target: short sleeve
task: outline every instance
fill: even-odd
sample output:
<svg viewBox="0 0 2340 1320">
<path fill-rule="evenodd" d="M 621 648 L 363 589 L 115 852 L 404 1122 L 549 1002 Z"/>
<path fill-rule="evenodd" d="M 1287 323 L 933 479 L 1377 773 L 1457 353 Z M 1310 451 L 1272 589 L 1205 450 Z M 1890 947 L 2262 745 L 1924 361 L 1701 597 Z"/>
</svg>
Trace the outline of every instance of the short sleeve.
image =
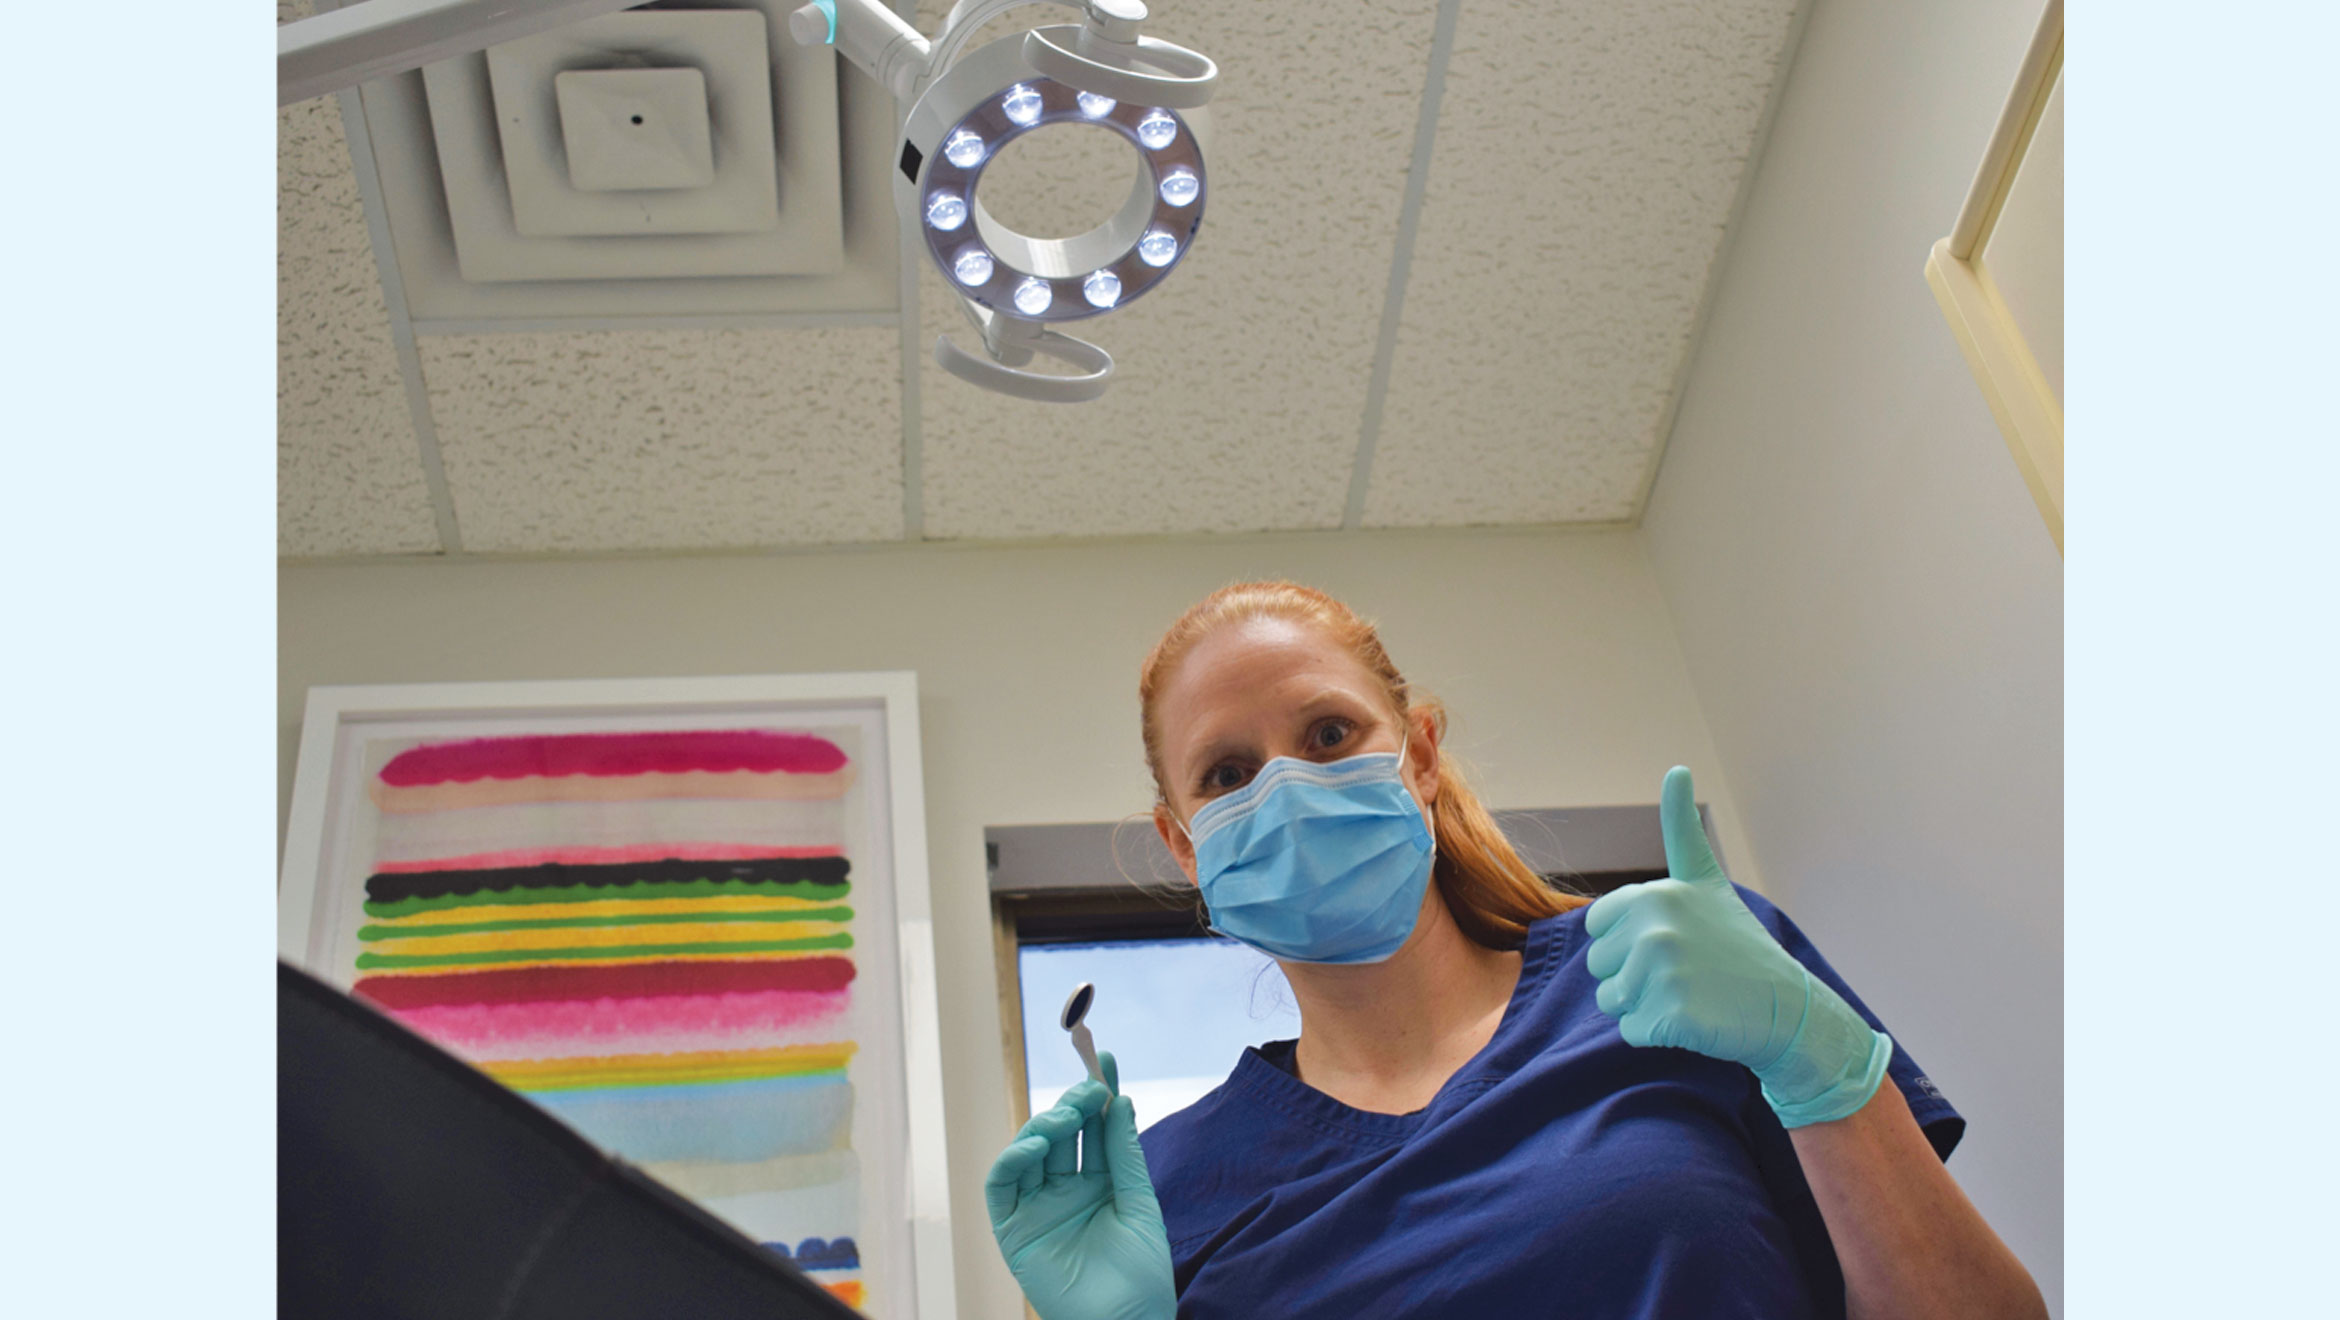
<svg viewBox="0 0 2340 1320">
<path fill-rule="evenodd" d="M 1938 1156 L 1946 1161 L 1962 1137 L 1967 1122 L 1923 1070 L 1898 1037 L 1870 1009 L 1834 969 L 1798 926 L 1761 894 L 1734 884 L 1743 901 L 1788 952 L 1841 997 L 1874 1028 L 1894 1038 L 1894 1050 L 1887 1074 L 1902 1093 L 1907 1105 Z"/>
</svg>

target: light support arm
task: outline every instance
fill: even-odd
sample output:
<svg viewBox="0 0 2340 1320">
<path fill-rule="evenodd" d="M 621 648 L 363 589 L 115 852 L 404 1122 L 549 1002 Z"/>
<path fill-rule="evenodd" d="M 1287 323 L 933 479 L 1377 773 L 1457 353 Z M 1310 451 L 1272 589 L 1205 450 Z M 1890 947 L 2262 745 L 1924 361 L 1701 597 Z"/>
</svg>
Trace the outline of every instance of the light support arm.
<svg viewBox="0 0 2340 1320">
<path fill-rule="evenodd" d="M 790 31 L 801 45 L 832 43 L 839 53 L 907 104 L 929 70 L 934 49 L 922 34 L 878 0 L 823 0 L 805 5 L 790 15 Z"/>
<path fill-rule="evenodd" d="M 278 27 L 279 107 L 331 93 L 510 40 L 623 10 L 641 0 L 365 0 Z"/>
</svg>

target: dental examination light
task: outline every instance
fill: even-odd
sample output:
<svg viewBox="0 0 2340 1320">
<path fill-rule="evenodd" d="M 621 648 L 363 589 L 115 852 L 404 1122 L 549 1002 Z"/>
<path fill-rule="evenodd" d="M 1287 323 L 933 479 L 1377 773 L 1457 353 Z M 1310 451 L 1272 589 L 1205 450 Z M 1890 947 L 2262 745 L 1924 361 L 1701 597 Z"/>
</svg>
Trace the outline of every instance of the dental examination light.
<svg viewBox="0 0 2340 1320">
<path fill-rule="evenodd" d="M 801 44 L 830 44 L 906 104 L 893 184 L 902 223 L 913 226 L 980 336 L 980 353 L 938 337 L 934 356 L 946 370 L 984 388 L 1030 400 L 1069 402 L 1098 398 L 1114 371 L 1110 354 L 1055 327 L 1109 313 L 1153 289 L 1190 251 L 1208 199 L 1202 108 L 1214 92 L 1218 69 L 1208 57 L 1140 33 L 1149 12 L 1141 0 L 959 0 L 931 42 L 879 0 L 812 0 L 789 15 L 790 35 Z M 363 0 L 278 27 L 280 106 L 631 6 L 637 0 Z M 995 218 L 978 197 L 983 172 L 1005 146 L 1028 133 L 1062 123 L 1109 128 L 1133 145 L 1139 161 L 1128 198 L 1112 218 L 1076 238 L 1042 239 L 1018 233 Z M 1081 22 L 1038 27 L 960 55 L 976 30 L 1013 9 L 1036 3 L 1077 10 Z M 1070 364 L 1079 374 L 1059 375 L 1023 370 L 1037 354 Z"/>
<path fill-rule="evenodd" d="M 980 354 L 939 336 L 935 358 L 950 373 L 995 392 L 1038 401 L 1075 402 L 1101 396 L 1114 369 L 1106 350 L 1055 327 L 1112 312 L 1156 286 L 1185 257 L 1199 228 L 1207 197 L 1200 110 L 1215 89 L 1217 66 L 1203 55 L 1139 33 L 1148 12 L 1141 0 L 959 0 L 931 44 L 878 0 L 816 0 L 791 15 L 791 34 L 804 43 L 827 41 L 907 104 L 894 183 L 899 214 L 915 231 L 981 337 Z M 1133 146 L 1139 161 L 1128 198 L 1109 220 L 1076 238 L 1042 239 L 1020 234 L 994 217 L 978 196 L 983 172 L 1005 146 L 1027 133 L 1058 124 L 1090 124 L 1113 130 Z M 1011 8 L 1043 2 L 1079 10 L 1081 23 L 1039 27 L 959 55 L 970 35 Z M 1023 370 L 1036 354 L 1049 356 L 1079 369 L 1073 376 Z"/>
</svg>

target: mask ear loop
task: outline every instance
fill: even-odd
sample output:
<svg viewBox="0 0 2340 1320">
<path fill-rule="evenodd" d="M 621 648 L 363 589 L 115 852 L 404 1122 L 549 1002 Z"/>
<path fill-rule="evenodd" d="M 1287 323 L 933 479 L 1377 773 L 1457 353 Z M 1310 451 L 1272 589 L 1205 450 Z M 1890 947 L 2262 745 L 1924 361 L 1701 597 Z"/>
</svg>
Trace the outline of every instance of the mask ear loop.
<svg viewBox="0 0 2340 1320">
<path fill-rule="evenodd" d="M 1427 817 L 1426 826 L 1431 836 L 1432 852 L 1436 856 L 1436 817 L 1434 804 L 1424 803 L 1421 808 Z M 1411 734 L 1409 727 L 1406 737 L 1402 741 L 1397 770 L 1402 782 L 1402 774 L 1406 756 L 1410 750 Z"/>
</svg>

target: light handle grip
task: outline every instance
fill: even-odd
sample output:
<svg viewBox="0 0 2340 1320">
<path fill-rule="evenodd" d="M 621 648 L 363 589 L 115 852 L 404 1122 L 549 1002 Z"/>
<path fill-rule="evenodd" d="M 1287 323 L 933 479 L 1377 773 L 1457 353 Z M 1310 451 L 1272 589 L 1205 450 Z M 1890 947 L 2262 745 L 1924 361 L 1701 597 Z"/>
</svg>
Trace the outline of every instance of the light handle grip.
<svg viewBox="0 0 2340 1320">
<path fill-rule="evenodd" d="M 1214 61 L 1190 49 L 1142 35 L 1132 45 L 1103 39 L 1077 24 L 1033 28 L 1024 37 L 1023 55 L 1031 67 L 1068 86 L 1128 103 L 1183 110 L 1199 108 L 1208 102 L 1215 91 L 1218 70 Z"/>
<path fill-rule="evenodd" d="M 1003 347 L 1047 355 L 1082 369 L 1082 375 L 1062 376 L 1022 370 L 960 348 L 948 335 L 937 336 L 934 352 L 937 363 L 953 375 L 987 390 L 1038 402 L 1070 403 L 1094 400 L 1106 392 L 1114 367 L 1111 356 L 1097 345 L 1051 330 L 1043 330 Z"/>
</svg>

